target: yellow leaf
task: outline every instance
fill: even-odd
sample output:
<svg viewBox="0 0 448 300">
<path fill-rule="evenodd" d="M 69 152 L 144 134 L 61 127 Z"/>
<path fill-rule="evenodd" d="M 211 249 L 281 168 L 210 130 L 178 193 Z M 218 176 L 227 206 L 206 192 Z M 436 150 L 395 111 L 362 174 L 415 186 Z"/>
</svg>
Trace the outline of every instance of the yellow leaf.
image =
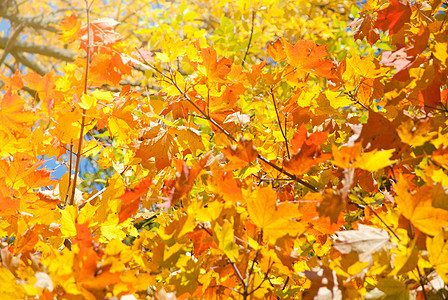
<svg viewBox="0 0 448 300">
<path fill-rule="evenodd" d="M 234 231 L 233 226 L 230 222 L 226 222 L 221 226 L 217 223 L 215 224 L 214 231 L 216 237 L 218 241 L 218 246 L 227 256 L 230 259 L 234 262 L 237 261 L 239 253 L 238 251 L 239 249 L 238 245 L 234 241 Z"/>
<path fill-rule="evenodd" d="M 77 211 L 78 213 L 77 207 L 73 206 L 68 206 L 63 210 L 61 212 L 62 216 L 60 229 L 64 237 L 71 237 L 76 236 L 77 231 L 75 226 L 77 215 Z"/>
<path fill-rule="evenodd" d="M 260 188 L 255 191 L 252 196 L 247 201 L 247 209 L 254 224 L 263 229 L 264 234 L 269 242 L 275 242 L 275 240 L 287 234 L 294 237 L 302 233 L 305 229 L 304 225 L 296 220 L 300 219 L 301 215 L 298 211 L 298 207 L 294 204 L 286 203 L 277 206 L 277 197 L 275 191 L 270 188 Z"/>
<path fill-rule="evenodd" d="M 431 122 L 419 122 L 416 125 L 412 119 L 410 119 L 404 122 L 397 128 L 397 132 L 402 142 L 415 147 L 421 146 L 426 142 L 430 140 L 437 135 L 437 132 L 430 132 L 431 128 Z"/>
<path fill-rule="evenodd" d="M 81 98 L 81 102 L 79 102 L 80 107 L 87 110 L 91 108 L 96 107 L 96 97 L 91 95 L 85 94 L 83 94 Z"/>
<path fill-rule="evenodd" d="M 395 150 L 396 149 L 391 149 L 379 151 L 375 149 L 374 151 L 366 152 L 353 163 L 351 167 L 354 168 L 358 168 L 366 170 L 370 172 L 375 172 L 396 162 L 389 160 Z"/>
<path fill-rule="evenodd" d="M 335 92 L 328 90 L 327 89 L 324 93 L 326 97 L 329 101 L 331 106 L 336 109 L 340 108 L 341 107 L 345 107 L 350 106 L 353 102 L 345 95 L 338 92 Z"/>
<path fill-rule="evenodd" d="M 446 282 L 448 281 L 448 243 L 446 234 L 442 228 L 439 229 L 433 238 L 427 237 L 426 243 L 429 256 L 429 260 L 436 270 L 438 275 Z"/>
</svg>

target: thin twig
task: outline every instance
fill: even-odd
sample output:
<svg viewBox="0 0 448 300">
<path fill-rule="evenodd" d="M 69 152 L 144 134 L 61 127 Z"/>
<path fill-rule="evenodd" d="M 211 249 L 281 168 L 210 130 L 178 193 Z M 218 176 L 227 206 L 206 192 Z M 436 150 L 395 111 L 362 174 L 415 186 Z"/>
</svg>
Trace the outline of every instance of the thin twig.
<svg viewBox="0 0 448 300">
<path fill-rule="evenodd" d="M 246 285 L 242 276 L 235 263 L 229 258 L 228 257 L 228 261 L 232 266 L 233 267 L 238 278 L 242 283 L 246 291 Z"/>
<path fill-rule="evenodd" d="M 242 61 L 241 65 L 244 65 L 246 58 L 248 54 L 250 48 L 253 35 L 254 27 L 254 23 L 256 11 L 257 10 L 253 9 L 252 16 L 251 29 L 248 43 L 246 51 Z"/>
<path fill-rule="evenodd" d="M 73 181 L 72 191 L 71 196 L 69 200 L 69 205 L 73 205 L 75 197 L 79 167 L 82 155 L 81 153 L 83 144 L 84 130 L 86 118 L 86 109 L 82 108 L 82 116 L 80 132 L 76 157 L 75 171 Z M 87 54 L 86 59 L 85 75 L 84 90 L 84 94 L 87 94 L 88 88 L 88 80 L 90 61 L 90 53 L 92 45 L 91 46 L 90 29 L 90 8 L 94 1 L 92 0 L 89 5 L 88 0 L 85 0 L 87 20 L 87 45 L 86 50 Z"/>
<path fill-rule="evenodd" d="M 107 188 L 105 186 L 104 188 L 96 193 L 88 199 L 83 203 L 80 206 L 79 204 L 78 210 L 80 210 L 88 203 L 92 201 L 98 197 L 103 193 L 105 192 Z"/>
<path fill-rule="evenodd" d="M 362 103 L 357 99 L 356 98 L 350 91 L 345 93 L 347 95 L 348 95 L 351 100 L 356 103 L 363 107 L 364 109 L 368 110 L 369 108 Z"/>
<path fill-rule="evenodd" d="M 290 159 L 290 155 L 288 143 L 288 138 L 287 140 L 286 134 L 282 128 L 280 119 L 276 102 L 273 90 L 271 87 L 270 92 L 275 110 L 277 118 L 278 124 L 280 128 L 281 133 L 284 139 L 285 144 L 287 152 L 288 159 Z M 285 132 L 286 130 L 286 121 L 285 123 Z"/>
<path fill-rule="evenodd" d="M 402 241 L 401 240 L 399 237 L 391 227 L 379 216 L 373 208 L 371 208 L 369 204 L 364 201 L 360 195 L 356 194 L 356 195 L 361 202 L 379 219 L 386 227 L 398 240 L 398 241 Z"/>
<path fill-rule="evenodd" d="M 425 300 L 428 300 L 427 294 L 426 293 L 422 276 L 419 268 L 417 264 L 416 268 L 418 273 L 419 278 L 419 282 L 422 288 L 423 295 Z"/>
<path fill-rule="evenodd" d="M 71 186 L 71 180 L 72 164 L 73 146 L 72 141 L 70 145 L 69 156 L 69 160 L 68 177 L 68 184 L 65 198 L 64 205 L 67 205 L 67 202 L 69 193 Z"/>
</svg>

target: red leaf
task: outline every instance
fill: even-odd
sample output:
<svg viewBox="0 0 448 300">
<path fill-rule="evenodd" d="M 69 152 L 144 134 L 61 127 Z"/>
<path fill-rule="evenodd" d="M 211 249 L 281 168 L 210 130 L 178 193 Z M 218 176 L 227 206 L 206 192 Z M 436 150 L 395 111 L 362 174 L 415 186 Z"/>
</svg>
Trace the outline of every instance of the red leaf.
<svg viewBox="0 0 448 300">
<path fill-rule="evenodd" d="M 398 32 L 402 27 L 406 23 L 410 21 L 411 9 L 407 0 L 390 0 L 388 7 L 382 10 L 378 11 L 378 16 L 376 21 L 375 26 L 383 31 L 389 30 L 389 34 L 394 34 Z"/>
<path fill-rule="evenodd" d="M 441 95 L 440 91 L 441 83 L 436 74 L 436 75 L 431 84 L 429 87 L 423 90 L 419 91 L 419 97 L 420 105 L 425 107 L 425 111 L 430 111 L 437 107 L 441 101 Z"/>
</svg>

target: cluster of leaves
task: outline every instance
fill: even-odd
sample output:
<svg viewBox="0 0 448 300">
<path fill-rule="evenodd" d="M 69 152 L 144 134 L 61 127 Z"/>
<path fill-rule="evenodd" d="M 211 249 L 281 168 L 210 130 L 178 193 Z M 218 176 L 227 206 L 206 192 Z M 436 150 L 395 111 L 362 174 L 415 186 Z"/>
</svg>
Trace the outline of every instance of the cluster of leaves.
<svg viewBox="0 0 448 300">
<path fill-rule="evenodd" d="M 81 46 L 72 63 L 55 65 L 55 72 L 40 74 L 17 70 L 9 76 L 2 75 L 3 86 L 0 107 L 0 178 L 1 294 L 3 298 L 41 298 L 98 299 L 117 297 L 169 299 L 176 298 L 309 299 L 381 299 L 438 298 L 447 296 L 448 266 L 448 121 L 448 45 L 447 4 L 440 1 L 371 0 L 366 3 L 351 25 L 354 38 L 349 41 L 344 27 L 334 34 L 338 8 L 340 17 L 348 16 L 343 7 L 307 2 L 302 5 L 277 1 L 215 1 L 168 3 L 149 8 L 157 15 L 179 8 L 167 26 L 140 30 L 137 35 L 151 34 L 143 45 L 115 30 L 119 22 L 106 18 L 94 19 L 95 4 L 85 0 L 85 21 L 70 13 L 60 25 L 59 43 Z M 284 38 L 273 38 L 283 33 L 281 23 L 271 24 L 307 8 L 312 21 L 304 32 L 295 31 L 292 23 L 286 21 Z M 49 158 L 68 170 L 60 179 L 44 166 Z M 206 3 L 211 3 L 206 21 L 195 19 Z M 80 167 L 87 158 L 96 165 L 91 175 Z M 122 81 L 139 77 L 136 87 Z M 321 13 L 325 6 L 330 12 L 327 17 Z M 336 38 L 328 44 L 322 44 L 327 38 Z M 215 16 L 224 10 L 218 23 Z M 248 22 L 233 22 L 240 17 Z M 247 35 L 235 34 L 246 29 Z"/>
</svg>

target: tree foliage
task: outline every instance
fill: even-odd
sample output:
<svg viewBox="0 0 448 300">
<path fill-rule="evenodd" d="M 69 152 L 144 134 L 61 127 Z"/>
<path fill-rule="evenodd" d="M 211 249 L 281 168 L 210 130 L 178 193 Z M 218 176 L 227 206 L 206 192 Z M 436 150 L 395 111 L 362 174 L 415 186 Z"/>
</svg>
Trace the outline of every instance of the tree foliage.
<svg viewBox="0 0 448 300">
<path fill-rule="evenodd" d="M 448 175 L 447 4 L 440 1 L 370 0 L 358 7 L 352 2 L 300 1 L 69 1 L 6 1 L 0 4 L 0 15 L 10 28 L 0 40 L 2 79 L 0 110 L 0 249 L 1 298 L 124 299 L 224 298 L 247 299 L 435 299 L 448 296 Z"/>
</svg>

